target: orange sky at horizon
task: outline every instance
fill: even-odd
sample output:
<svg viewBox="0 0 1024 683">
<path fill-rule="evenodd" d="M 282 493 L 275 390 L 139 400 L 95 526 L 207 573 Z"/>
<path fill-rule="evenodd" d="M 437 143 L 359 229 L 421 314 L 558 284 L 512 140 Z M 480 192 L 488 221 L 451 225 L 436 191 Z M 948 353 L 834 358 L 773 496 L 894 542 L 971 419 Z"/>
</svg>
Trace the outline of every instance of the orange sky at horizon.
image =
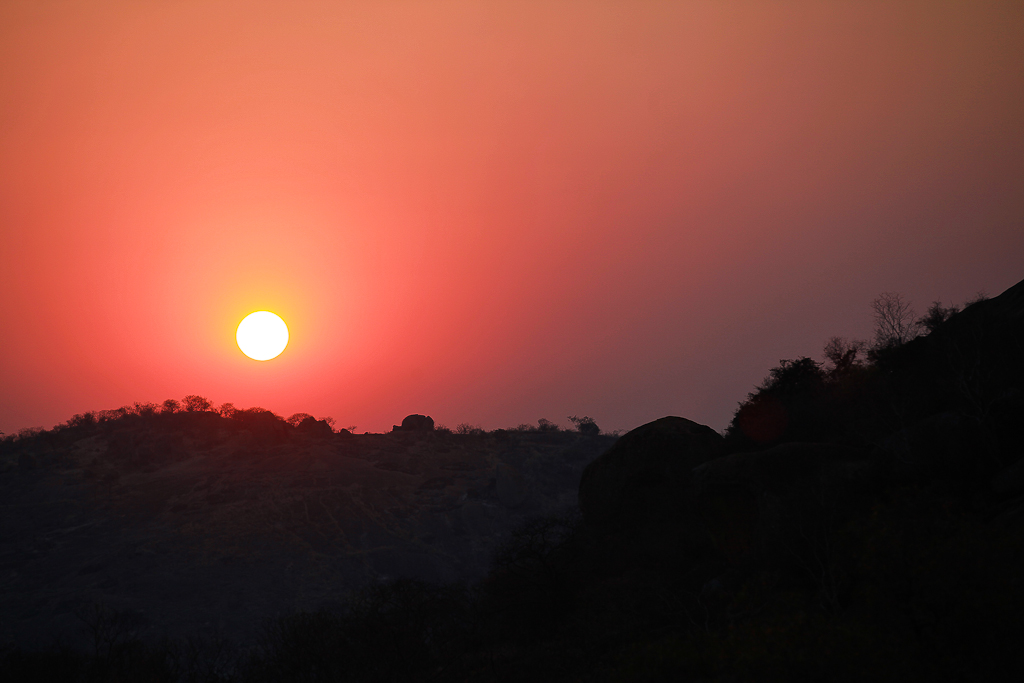
<svg viewBox="0 0 1024 683">
<path fill-rule="evenodd" d="M 494 428 L 588 414 L 604 429 L 627 429 L 671 413 L 724 429 L 736 405 L 781 357 L 819 356 L 829 336 L 869 337 L 871 300 L 882 291 L 901 291 L 922 313 L 931 300 L 960 303 L 982 289 L 992 296 L 1024 278 L 1024 10 L 1017 2 L 243 2 L 6 2 L 0 11 L 0 432 L 56 424 L 76 413 L 199 393 L 216 402 L 335 417 L 339 424 L 383 432 L 412 412 L 451 426 L 464 422 Z M 240 319 L 257 309 L 275 311 L 290 326 L 290 346 L 275 360 L 257 364 L 240 354 L 233 337 Z"/>
</svg>

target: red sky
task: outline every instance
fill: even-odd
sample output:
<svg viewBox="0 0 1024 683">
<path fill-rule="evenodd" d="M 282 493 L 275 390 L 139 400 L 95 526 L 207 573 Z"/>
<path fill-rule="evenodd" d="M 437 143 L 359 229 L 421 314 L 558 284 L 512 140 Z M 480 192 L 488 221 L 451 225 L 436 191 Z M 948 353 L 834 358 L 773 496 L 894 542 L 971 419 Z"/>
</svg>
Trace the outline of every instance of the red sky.
<svg viewBox="0 0 1024 683">
<path fill-rule="evenodd" d="M 334 416 L 340 425 L 381 432 L 415 411 L 452 426 L 465 421 L 489 429 L 585 413 L 607 429 L 627 429 L 671 413 L 723 428 L 739 402 L 780 358 L 815 356 L 829 336 L 869 337 L 871 300 L 884 290 L 903 293 L 921 311 L 934 299 L 957 304 L 983 290 L 993 296 L 1024 277 L 1024 3 L 1013 2 L 412 2 L 191 1 L 6 2 L 0 3 L 0 431 L 52 425 L 80 412 L 197 393 L 239 406 Z M 233 330 L 245 313 L 274 310 L 288 322 L 293 340 L 283 355 L 265 364 L 245 359 L 234 344 Z"/>
</svg>

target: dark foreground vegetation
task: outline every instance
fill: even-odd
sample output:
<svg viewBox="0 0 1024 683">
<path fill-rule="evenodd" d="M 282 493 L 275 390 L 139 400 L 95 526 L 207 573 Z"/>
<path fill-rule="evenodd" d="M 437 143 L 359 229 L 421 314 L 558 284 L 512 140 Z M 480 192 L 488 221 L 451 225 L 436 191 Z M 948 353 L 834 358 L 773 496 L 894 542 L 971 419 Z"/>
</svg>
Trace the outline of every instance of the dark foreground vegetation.
<svg viewBox="0 0 1024 683">
<path fill-rule="evenodd" d="M 585 470 L 580 487 L 580 514 L 536 519 L 518 528 L 496 552 L 488 577 L 478 583 L 439 585 L 403 579 L 371 586 L 346 597 L 335 609 L 289 616 L 267 623 L 258 642 L 241 644 L 208 639 L 144 642 L 130 616 L 98 607 L 80 616 L 94 646 L 88 651 L 7 649 L 0 660 L 0 677 L 29 681 L 1006 681 L 1020 679 L 1024 581 L 1024 290 L 1023 282 L 994 299 L 974 302 L 961 311 L 934 304 L 923 319 L 914 318 L 897 296 L 878 299 L 879 335 L 870 343 L 832 339 L 823 363 L 807 358 L 783 361 L 740 406 L 725 436 L 681 418 L 663 418 L 626 434 Z"/>
</svg>

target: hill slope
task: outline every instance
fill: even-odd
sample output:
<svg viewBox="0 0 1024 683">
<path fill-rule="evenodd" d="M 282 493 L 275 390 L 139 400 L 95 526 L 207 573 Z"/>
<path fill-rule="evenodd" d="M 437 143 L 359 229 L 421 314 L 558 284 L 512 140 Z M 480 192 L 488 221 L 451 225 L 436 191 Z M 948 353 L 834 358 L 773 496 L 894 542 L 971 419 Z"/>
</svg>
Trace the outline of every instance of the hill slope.
<svg viewBox="0 0 1024 683">
<path fill-rule="evenodd" d="M 141 616 L 150 635 L 220 634 L 248 640 L 268 617 L 327 605 L 371 581 L 397 577 L 442 581 L 479 579 L 485 572 L 497 543 L 527 517 L 562 512 L 574 506 L 581 469 L 615 439 L 562 432 L 501 432 L 484 435 L 435 432 L 397 432 L 389 434 L 304 434 L 277 420 L 251 424 L 206 412 L 135 416 L 43 434 L 8 445 L 0 485 L 3 510 L 0 540 L 0 640 L 35 646 L 54 636 L 74 637 L 81 631 L 81 610 L 94 603 Z"/>
</svg>

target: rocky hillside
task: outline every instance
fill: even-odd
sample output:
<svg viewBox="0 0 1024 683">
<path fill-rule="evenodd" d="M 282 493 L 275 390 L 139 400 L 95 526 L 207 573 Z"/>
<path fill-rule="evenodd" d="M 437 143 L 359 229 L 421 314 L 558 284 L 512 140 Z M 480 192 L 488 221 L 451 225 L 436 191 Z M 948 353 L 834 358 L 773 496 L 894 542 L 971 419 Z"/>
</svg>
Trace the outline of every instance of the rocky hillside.
<svg viewBox="0 0 1024 683">
<path fill-rule="evenodd" d="M 405 576 L 439 582 L 479 579 L 486 572 L 497 544 L 528 517 L 563 513 L 574 506 L 581 470 L 615 438 L 551 430 L 456 434 L 428 429 L 398 429 L 390 434 L 336 434 L 322 423 L 295 428 L 267 413 L 240 414 L 234 419 L 204 411 L 129 416 L 42 433 L 5 444 L 0 463 L 0 640 L 30 646 L 65 636 L 74 642 L 83 629 L 83 612 L 97 605 L 139 618 L 144 636 L 220 635 L 249 640 L 270 616 L 329 606 L 368 582 Z"/>
<path fill-rule="evenodd" d="M 435 432 L 417 418 L 388 435 L 337 435 L 312 419 L 292 429 L 265 413 L 222 418 L 212 413 L 141 416 L 32 436 L 4 447 L 3 636 L 27 639 L 92 623 L 94 650 L 84 653 L 11 651 L 0 657 L 0 678 L 85 681 L 148 680 L 265 683 L 287 681 L 596 681 L 987 683 L 1024 680 L 1020 650 L 1024 589 L 1024 292 L 1024 283 L 957 312 L 935 309 L 924 336 L 876 346 L 862 359 L 858 345 L 835 344 L 832 365 L 806 358 L 784 361 L 741 404 L 726 434 L 674 415 L 640 426 L 616 440 L 594 434 L 537 430 L 455 435 Z M 137 639 L 162 627 L 174 632 L 249 634 L 258 617 L 282 613 L 248 653 L 227 660 L 209 637 L 203 651 Z M 104 602 L 117 612 L 82 614 L 84 601 Z M 580 516 L 552 516 L 578 500 Z M 443 584 L 446 579 L 480 576 L 472 585 Z M 344 587 L 369 586 L 344 598 Z"/>
<path fill-rule="evenodd" d="M 981 301 L 934 324 L 930 334 L 875 350 L 869 359 L 827 368 L 807 358 L 784 362 L 740 407 L 725 439 L 704 425 L 670 416 L 630 431 L 585 470 L 580 485 L 583 541 L 567 549 L 565 570 L 588 598 L 576 610 L 592 628 L 573 633 L 595 639 L 612 632 L 617 655 L 601 658 L 594 651 L 575 665 L 602 680 L 855 681 L 1010 681 L 1024 676 L 1019 657 L 1024 595 L 1024 281 L 995 298 Z"/>
</svg>

